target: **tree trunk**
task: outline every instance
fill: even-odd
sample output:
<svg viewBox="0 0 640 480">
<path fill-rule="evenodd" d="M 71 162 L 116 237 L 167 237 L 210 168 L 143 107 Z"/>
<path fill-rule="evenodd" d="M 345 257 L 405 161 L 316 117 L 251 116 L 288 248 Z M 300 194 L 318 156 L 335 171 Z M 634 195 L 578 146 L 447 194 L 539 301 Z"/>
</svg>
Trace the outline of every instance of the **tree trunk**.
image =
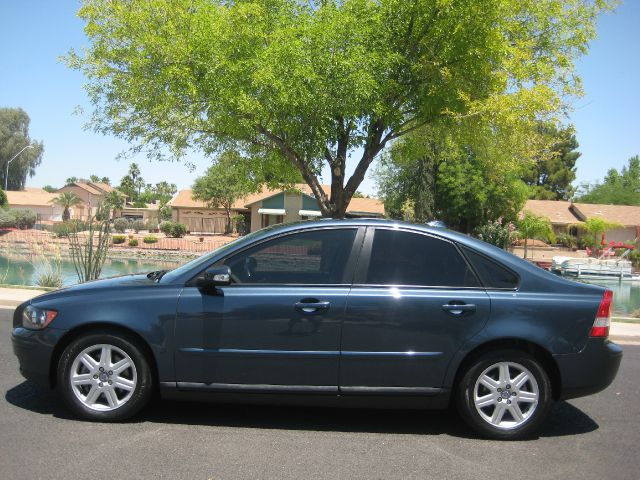
<svg viewBox="0 0 640 480">
<path fill-rule="evenodd" d="M 525 234 L 524 245 L 524 259 L 528 258 L 527 257 L 527 248 L 528 244 L 527 240 L 528 240 L 526 235 Z"/>
<path fill-rule="evenodd" d="M 70 220 L 70 212 L 69 207 L 65 207 L 62 216 L 63 222 L 66 222 Z"/>
</svg>

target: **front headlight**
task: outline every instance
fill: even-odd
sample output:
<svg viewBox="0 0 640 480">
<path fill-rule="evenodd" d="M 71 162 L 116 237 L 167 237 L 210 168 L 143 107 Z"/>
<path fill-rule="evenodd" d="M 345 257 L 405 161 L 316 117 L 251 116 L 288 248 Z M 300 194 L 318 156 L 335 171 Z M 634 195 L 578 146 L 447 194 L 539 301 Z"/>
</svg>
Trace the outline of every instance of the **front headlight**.
<svg viewBox="0 0 640 480">
<path fill-rule="evenodd" d="M 22 326 L 25 328 L 35 330 L 40 330 L 45 328 L 57 317 L 57 311 L 39 308 L 29 305 L 24 310 L 22 316 Z"/>
</svg>

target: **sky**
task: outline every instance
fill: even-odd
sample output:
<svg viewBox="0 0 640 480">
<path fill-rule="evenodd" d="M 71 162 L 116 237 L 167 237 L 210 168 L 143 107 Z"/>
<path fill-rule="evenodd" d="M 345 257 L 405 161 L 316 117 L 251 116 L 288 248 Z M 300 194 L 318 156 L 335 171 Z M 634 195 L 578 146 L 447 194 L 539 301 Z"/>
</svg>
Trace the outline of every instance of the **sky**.
<svg viewBox="0 0 640 480">
<path fill-rule="evenodd" d="M 83 22 L 75 16 L 80 3 L 70 0 L 0 0 L 0 17 L 2 24 L 0 31 L 0 107 L 22 107 L 31 118 L 30 134 L 33 139 L 43 141 L 45 148 L 43 160 L 34 177 L 27 179 L 27 187 L 39 187 L 47 184 L 60 187 L 69 176 L 86 177 L 92 174 L 110 177 L 115 184 L 126 174 L 130 162 L 136 160 L 147 183 L 156 183 L 164 180 L 177 184 L 179 189 L 190 188 L 195 178 L 203 173 L 212 161 L 194 152 L 188 159 L 196 168 L 191 170 L 181 163 L 151 162 L 143 155 L 124 160 L 116 160 L 117 155 L 130 147 L 124 141 L 83 129 L 92 108 L 83 89 L 85 80 L 81 74 L 66 67 L 58 58 L 73 48 L 78 50 L 87 43 L 83 30 Z M 577 184 L 602 179 L 609 168 L 621 168 L 632 155 L 640 154 L 640 125 L 638 121 L 640 104 L 640 0 L 627 0 L 613 13 L 603 15 L 598 24 L 598 38 L 591 43 L 589 54 L 578 61 L 577 70 L 582 79 L 586 95 L 576 100 L 569 121 L 575 125 L 582 155 L 577 164 Z M 369 176 L 358 189 L 365 193 L 376 194 L 375 182 Z M 352 161 L 347 173 L 356 168 Z M 75 113 L 79 106 L 85 114 Z"/>
</svg>

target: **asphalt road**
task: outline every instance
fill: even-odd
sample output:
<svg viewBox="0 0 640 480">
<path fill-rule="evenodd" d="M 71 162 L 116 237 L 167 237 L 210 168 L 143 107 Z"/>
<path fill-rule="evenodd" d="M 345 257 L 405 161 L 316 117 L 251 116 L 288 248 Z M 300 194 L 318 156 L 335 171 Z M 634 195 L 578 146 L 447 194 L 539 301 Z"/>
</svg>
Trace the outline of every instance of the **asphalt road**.
<svg viewBox="0 0 640 480">
<path fill-rule="evenodd" d="M 289 478 L 382 479 L 398 478 L 479 479 L 640 479 L 640 346 L 627 346 L 620 373 L 612 386 L 598 395 L 556 404 L 538 438 L 516 442 L 498 442 L 478 439 L 450 412 L 426 412 L 242 406 L 157 401 L 138 418 L 126 424 L 98 424 L 73 420 L 54 394 L 25 382 L 18 372 L 17 361 L 11 350 L 9 309 L 0 309 L 0 389 L 5 393 L 0 403 L 0 479 L 64 479 L 68 478 L 115 479 L 162 478 L 181 479 Z"/>
</svg>

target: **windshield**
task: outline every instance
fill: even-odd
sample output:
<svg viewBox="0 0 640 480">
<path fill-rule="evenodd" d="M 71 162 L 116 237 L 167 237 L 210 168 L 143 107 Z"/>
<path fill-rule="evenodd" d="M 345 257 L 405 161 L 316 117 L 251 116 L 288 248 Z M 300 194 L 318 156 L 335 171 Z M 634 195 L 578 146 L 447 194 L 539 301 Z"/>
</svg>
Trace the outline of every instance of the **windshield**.
<svg viewBox="0 0 640 480">
<path fill-rule="evenodd" d="M 161 283 L 170 283 L 172 282 L 190 270 L 198 270 L 209 262 L 213 257 L 226 250 L 230 249 L 242 241 L 250 239 L 260 234 L 264 233 L 265 229 L 263 229 L 248 234 L 242 237 L 240 237 L 214 250 L 188 262 L 175 269 L 169 271 L 161 277 Z"/>
</svg>

